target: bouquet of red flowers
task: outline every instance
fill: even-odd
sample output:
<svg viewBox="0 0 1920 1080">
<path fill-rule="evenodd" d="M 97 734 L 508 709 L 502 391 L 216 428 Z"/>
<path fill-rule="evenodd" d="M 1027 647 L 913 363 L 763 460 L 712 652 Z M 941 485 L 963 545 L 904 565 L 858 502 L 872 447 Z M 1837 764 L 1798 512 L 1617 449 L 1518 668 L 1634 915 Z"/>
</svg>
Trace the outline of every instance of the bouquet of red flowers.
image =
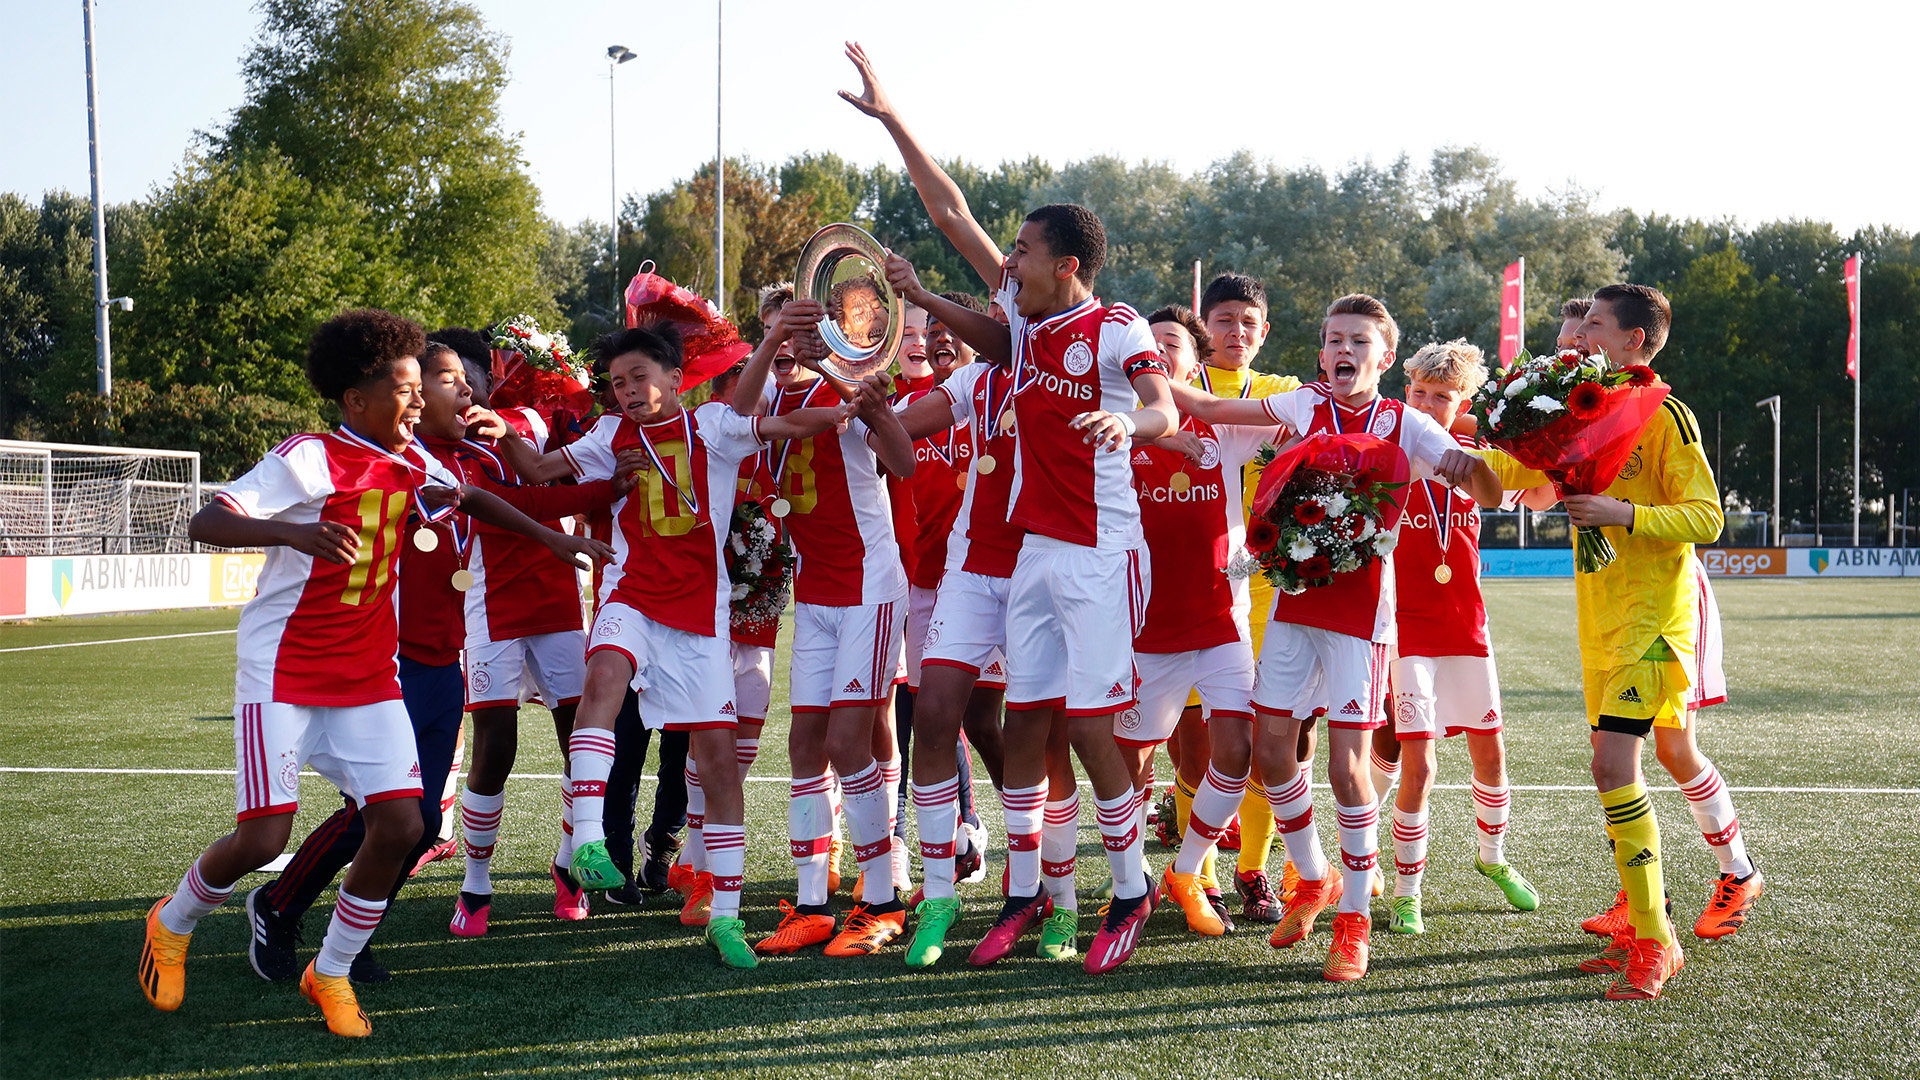
<svg viewBox="0 0 1920 1080">
<path fill-rule="evenodd" d="M 518 315 L 493 328 L 491 404 L 497 408 L 525 405 L 547 416 L 565 412 L 583 418 L 591 413 L 592 396 L 586 385 L 587 370 L 562 333 L 542 331 L 533 317 Z"/>
<path fill-rule="evenodd" d="M 729 579 L 732 583 L 730 598 L 730 625 L 738 630 L 763 629 L 779 620 L 788 603 L 796 560 L 792 549 L 760 501 L 749 498 L 735 508 L 725 549 Z"/>
<path fill-rule="evenodd" d="M 1484 438 L 1526 466 L 1546 475 L 1559 495 L 1600 493 L 1613 483 L 1635 448 L 1646 423 L 1670 392 L 1645 365 L 1614 366 L 1603 356 L 1587 357 L 1572 349 L 1537 359 L 1524 352 L 1497 378 L 1486 383 L 1474 398 L 1472 409 Z M 1575 560 L 1578 572 L 1591 573 L 1609 565 L 1616 551 L 1596 526 L 1576 528 Z"/>
<path fill-rule="evenodd" d="M 1233 556 L 1226 573 L 1237 578 L 1262 572 L 1280 591 L 1297 595 L 1307 588 L 1331 584 L 1337 575 L 1359 570 L 1389 554 L 1397 542 L 1396 526 L 1401 510 L 1392 493 L 1405 486 L 1410 468 L 1400 447 L 1374 435 L 1320 433 L 1266 461 L 1246 534 L 1246 550 Z"/>
<path fill-rule="evenodd" d="M 682 333 L 685 355 L 682 390 L 689 390 L 725 371 L 752 352 L 752 347 L 743 341 L 736 326 L 703 297 L 653 272 L 653 263 L 648 260 L 630 282 L 625 293 L 625 315 L 627 327 L 672 322 Z"/>
</svg>

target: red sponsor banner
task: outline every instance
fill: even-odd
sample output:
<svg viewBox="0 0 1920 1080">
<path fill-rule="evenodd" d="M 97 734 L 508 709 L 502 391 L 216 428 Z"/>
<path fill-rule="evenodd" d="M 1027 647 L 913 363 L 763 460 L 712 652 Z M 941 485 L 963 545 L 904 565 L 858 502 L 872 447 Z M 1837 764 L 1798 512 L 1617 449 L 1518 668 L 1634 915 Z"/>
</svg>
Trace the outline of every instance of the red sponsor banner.
<svg viewBox="0 0 1920 1080">
<path fill-rule="evenodd" d="M 20 616 L 26 613 L 26 571 L 27 559 L 23 557 L 0 558 L 0 618 Z"/>
<path fill-rule="evenodd" d="M 1846 372 L 1849 377 L 1858 379 L 1860 340 L 1860 257 L 1856 255 L 1846 259 L 1844 265 L 1844 277 L 1850 321 L 1850 328 L 1846 354 Z"/>
<path fill-rule="evenodd" d="M 1699 548 L 1697 553 L 1708 574 L 1715 576 L 1784 576 L 1787 572 L 1787 550 L 1782 548 L 1741 549 L 1735 548 Z"/>
<path fill-rule="evenodd" d="M 1500 309 L 1499 363 L 1503 369 L 1509 366 L 1524 349 L 1524 257 L 1504 268 Z"/>
</svg>

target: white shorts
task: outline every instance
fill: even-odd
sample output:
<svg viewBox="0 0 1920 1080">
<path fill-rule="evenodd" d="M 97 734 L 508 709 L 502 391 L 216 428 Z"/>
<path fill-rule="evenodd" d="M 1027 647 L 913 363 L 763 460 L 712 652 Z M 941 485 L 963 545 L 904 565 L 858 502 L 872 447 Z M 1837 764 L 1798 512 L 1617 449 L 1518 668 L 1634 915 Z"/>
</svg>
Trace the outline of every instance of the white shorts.
<svg viewBox="0 0 1920 1080">
<path fill-rule="evenodd" d="M 1006 682 L 1005 652 L 1009 579 L 950 569 L 943 577 L 925 632 L 922 665 L 951 666 L 977 676 L 976 686 L 1003 690 Z"/>
<path fill-rule="evenodd" d="M 1723 703 L 1728 700 L 1727 685 L 1722 661 L 1723 645 L 1720 615 L 1708 576 L 1702 563 L 1696 558 L 1694 562 L 1695 576 L 1699 586 L 1693 678 L 1687 699 L 1687 708 L 1696 709 Z"/>
<path fill-rule="evenodd" d="M 1148 593 L 1147 566 L 1138 551 L 1093 548 L 1028 534 L 1008 586 L 1006 655 L 1022 657 L 1020 666 L 1009 671 L 1006 706 L 1011 709 L 1062 708 L 1069 715 L 1097 716 L 1124 711 L 1136 704 L 1132 646 L 1146 608 Z"/>
<path fill-rule="evenodd" d="M 645 726 L 654 730 L 694 730 L 736 727 L 736 711 L 732 698 L 732 662 L 726 638 L 700 635 L 659 624 L 625 603 L 609 601 L 601 606 L 589 638 L 588 656 L 605 649 L 622 653 L 635 669 L 630 683 L 639 696 L 639 713 Z"/>
<path fill-rule="evenodd" d="M 1331 728 L 1373 729 L 1385 725 L 1382 707 L 1386 678 L 1386 645 L 1321 628 L 1269 621 L 1259 658 L 1254 704 L 1258 713 L 1305 718 L 1325 714 Z"/>
<path fill-rule="evenodd" d="M 904 663 L 908 685 L 916 691 L 920 684 L 922 663 L 926 634 L 932 618 L 938 591 L 910 585 L 908 597 L 907 617 L 904 641 Z"/>
<path fill-rule="evenodd" d="M 1402 741 L 1451 737 L 1464 733 L 1491 734 L 1502 730 L 1502 706 L 1494 657 L 1459 655 L 1440 657 L 1393 657 L 1390 666 L 1395 737 Z"/>
<path fill-rule="evenodd" d="M 300 769 L 307 764 L 361 806 L 390 799 L 419 797 L 424 793 L 413 728 L 402 700 L 398 699 L 356 706 L 304 706 L 277 702 L 239 703 L 235 706 L 236 816 L 240 820 L 296 811 Z"/>
<path fill-rule="evenodd" d="M 876 706 L 885 702 L 901 659 L 904 628 L 900 619 L 904 605 L 898 602 L 843 607 L 796 603 L 790 673 L 790 705 L 793 712 L 822 712 L 835 707 Z"/>
<path fill-rule="evenodd" d="M 497 707 L 511 708 L 536 699 L 550 709 L 577 703 L 582 695 L 585 676 L 586 632 L 576 630 L 498 641 L 469 641 L 465 651 L 468 711 Z"/>
<path fill-rule="evenodd" d="M 734 699 L 738 718 L 748 721 L 764 721 L 770 706 L 773 648 L 731 641 Z"/>
<path fill-rule="evenodd" d="M 1115 738 L 1122 744 L 1136 746 L 1156 745 L 1170 738 L 1186 705 L 1190 691 L 1197 691 L 1210 717 L 1250 719 L 1254 676 L 1254 660 L 1250 643 L 1244 639 L 1232 643 L 1179 653 L 1134 653 L 1139 685 L 1137 706 L 1120 713 L 1115 719 Z"/>
</svg>

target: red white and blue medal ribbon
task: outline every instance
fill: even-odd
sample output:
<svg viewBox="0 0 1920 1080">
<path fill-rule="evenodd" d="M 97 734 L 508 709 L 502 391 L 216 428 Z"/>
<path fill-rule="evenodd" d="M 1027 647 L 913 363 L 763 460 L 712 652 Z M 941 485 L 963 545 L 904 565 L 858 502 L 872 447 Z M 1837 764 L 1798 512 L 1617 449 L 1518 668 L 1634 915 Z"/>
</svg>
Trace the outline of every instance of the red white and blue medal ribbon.
<svg viewBox="0 0 1920 1080">
<path fill-rule="evenodd" d="M 700 505 L 694 494 L 683 489 L 669 475 L 646 430 L 646 426 L 636 422 L 636 431 L 654 469 L 659 474 L 661 482 L 672 488 L 696 519 L 700 512 Z M 693 446 L 693 436 L 690 413 L 682 408 L 680 415 L 686 452 L 691 453 Z"/>
<path fill-rule="evenodd" d="M 781 447 L 777 462 L 769 462 L 775 497 L 768 510 L 776 518 L 783 518 L 791 512 L 791 503 L 778 493 L 783 489 L 783 479 L 788 459 L 794 439 L 781 440 Z M 818 379 L 813 381 L 795 412 L 809 407 L 814 395 L 825 380 Z M 786 415 L 779 410 L 786 393 L 785 388 L 776 390 L 774 409 L 775 415 Z"/>
<path fill-rule="evenodd" d="M 1424 480 L 1422 485 L 1427 494 L 1433 515 L 1440 557 L 1433 576 L 1438 584 L 1446 584 L 1452 579 L 1452 571 L 1447 561 L 1451 532 L 1451 508 L 1453 500 L 1451 488 L 1431 480 Z"/>
</svg>

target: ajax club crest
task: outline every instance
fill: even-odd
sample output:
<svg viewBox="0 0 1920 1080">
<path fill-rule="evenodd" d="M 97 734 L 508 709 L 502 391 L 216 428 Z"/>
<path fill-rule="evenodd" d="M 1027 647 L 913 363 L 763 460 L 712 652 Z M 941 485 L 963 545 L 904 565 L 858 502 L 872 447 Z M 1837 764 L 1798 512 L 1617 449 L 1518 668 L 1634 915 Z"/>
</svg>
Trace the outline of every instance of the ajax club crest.
<svg viewBox="0 0 1920 1080">
<path fill-rule="evenodd" d="M 1066 348 L 1063 358 L 1063 366 L 1070 375 L 1077 376 L 1084 375 L 1091 370 L 1094 362 L 1093 350 L 1083 341 L 1075 341 Z"/>
</svg>

